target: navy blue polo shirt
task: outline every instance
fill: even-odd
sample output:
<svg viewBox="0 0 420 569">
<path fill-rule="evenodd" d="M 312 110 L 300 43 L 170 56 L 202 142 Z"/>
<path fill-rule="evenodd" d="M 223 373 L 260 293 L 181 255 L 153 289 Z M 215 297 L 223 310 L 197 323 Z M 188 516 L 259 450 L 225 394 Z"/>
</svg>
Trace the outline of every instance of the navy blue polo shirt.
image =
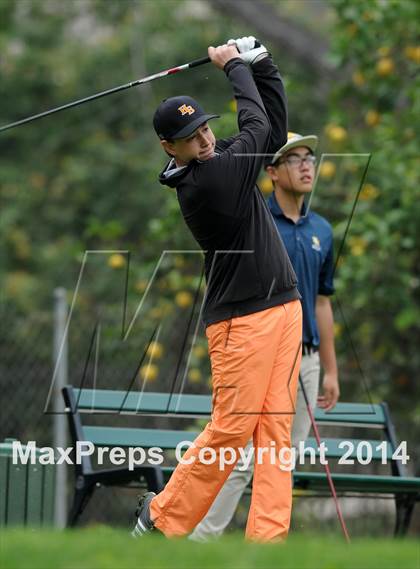
<svg viewBox="0 0 420 569">
<path fill-rule="evenodd" d="M 312 211 L 307 212 L 305 204 L 303 204 L 300 218 L 296 223 L 284 215 L 277 201 L 273 192 L 267 202 L 278 230 L 281 236 L 298 279 L 298 289 L 302 297 L 303 321 L 303 343 L 319 346 L 319 335 L 315 313 L 316 295 L 330 295 L 334 294 L 333 277 L 333 237 L 331 225 L 323 217 Z"/>
</svg>

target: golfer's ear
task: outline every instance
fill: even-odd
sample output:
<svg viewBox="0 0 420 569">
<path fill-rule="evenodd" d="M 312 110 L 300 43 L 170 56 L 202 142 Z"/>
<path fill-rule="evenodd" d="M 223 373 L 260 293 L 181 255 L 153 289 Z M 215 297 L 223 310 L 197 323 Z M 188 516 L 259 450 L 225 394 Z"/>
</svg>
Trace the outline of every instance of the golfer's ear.
<svg viewBox="0 0 420 569">
<path fill-rule="evenodd" d="M 164 151 L 168 154 L 172 156 L 175 156 L 175 152 L 174 143 L 166 140 L 160 140 L 160 143 Z"/>
<path fill-rule="evenodd" d="M 277 174 L 276 169 L 272 166 L 267 166 L 265 169 L 268 176 L 272 181 L 276 181 L 278 177 Z"/>
</svg>

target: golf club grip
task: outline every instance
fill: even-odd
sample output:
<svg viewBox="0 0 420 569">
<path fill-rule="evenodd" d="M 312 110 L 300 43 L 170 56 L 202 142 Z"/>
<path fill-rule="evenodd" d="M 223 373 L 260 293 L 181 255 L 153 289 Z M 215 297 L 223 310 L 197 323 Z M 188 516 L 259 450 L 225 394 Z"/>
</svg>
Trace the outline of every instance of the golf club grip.
<svg viewBox="0 0 420 569">
<path fill-rule="evenodd" d="M 211 61 L 209 57 L 207 56 L 193 61 L 189 63 L 189 67 L 191 68 L 205 64 L 210 62 Z"/>
<path fill-rule="evenodd" d="M 191 68 L 199 66 L 205 64 L 209 63 L 211 61 L 209 57 L 204 57 L 193 61 L 189 63 L 189 67 Z M 261 46 L 260 42 L 256 41 L 254 47 L 255 48 L 257 48 Z"/>
</svg>

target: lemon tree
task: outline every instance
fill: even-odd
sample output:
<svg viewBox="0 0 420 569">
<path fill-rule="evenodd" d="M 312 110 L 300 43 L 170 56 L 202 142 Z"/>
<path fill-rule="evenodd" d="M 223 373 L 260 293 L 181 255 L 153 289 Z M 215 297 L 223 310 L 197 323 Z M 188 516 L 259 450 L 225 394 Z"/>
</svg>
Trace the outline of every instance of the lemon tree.
<svg viewBox="0 0 420 569">
<path fill-rule="evenodd" d="M 407 427 L 407 413 L 420 428 L 420 413 L 413 403 L 420 363 L 418 344 L 420 336 L 420 186 L 418 176 L 419 147 L 415 132 L 415 126 L 420 109 L 418 94 L 420 54 L 417 23 L 420 18 L 419 3 L 410 1 L 372 0 L 368 3 L 339 0 L 334 3 L 336 20 L 332 36 L 332 56 L 343 72 L 331 96 L 328 124 L 324 130 L 323 146 L 332 153 L 371 153 L 371 160 L 337 270 L 336 280 L 339 303 L 335 313 L 340 322 L 337 337 L 342 359 L 340 367 L 345 394 L 363 396 L 366 383 L 373 398 L 389 400 L 401 414 L 401 428 Z M 318 204 L 333 222 L 340 216 L 348 218 L 350 214 L 345 174 L 342 174 L 332 199 Z M 324 188 L 334 188 L 334 167 L 324 165 L 324 179 L 319 181 Z M 361 367 L 365 378 L 364 382 L 357 367 Z"/>
</svg>

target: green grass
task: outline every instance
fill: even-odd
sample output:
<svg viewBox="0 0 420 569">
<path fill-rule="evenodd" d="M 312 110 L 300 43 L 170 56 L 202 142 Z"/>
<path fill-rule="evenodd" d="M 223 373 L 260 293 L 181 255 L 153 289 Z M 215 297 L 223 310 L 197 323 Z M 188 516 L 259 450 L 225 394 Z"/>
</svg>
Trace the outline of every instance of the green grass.
<svg viewBox="0 0 420 569">
<path fill-rule="evenodd" d="M 249 569 L 254 568 L 275 569 L 419 569 L 419 544 L 413 540 L 373 539 L 357 539 L 347 546 L 340 537 L 317 536 L 291 535 L 286 544 L 257 545 L 244 542 L 240 534 L 227 535 L 218 542 L 207 544 L 197 544 L 184 539 L 168 540 L 157 533 L 134 541 L 126 532 L 103 527 L 91 527 L 86 529 L 68 530 L 63 532 L 42 530 L 4 530 L 1 534 L 0 565 L 2 569 L 113 569 L 199 569 L 210 568 Z"/>
</svg>

